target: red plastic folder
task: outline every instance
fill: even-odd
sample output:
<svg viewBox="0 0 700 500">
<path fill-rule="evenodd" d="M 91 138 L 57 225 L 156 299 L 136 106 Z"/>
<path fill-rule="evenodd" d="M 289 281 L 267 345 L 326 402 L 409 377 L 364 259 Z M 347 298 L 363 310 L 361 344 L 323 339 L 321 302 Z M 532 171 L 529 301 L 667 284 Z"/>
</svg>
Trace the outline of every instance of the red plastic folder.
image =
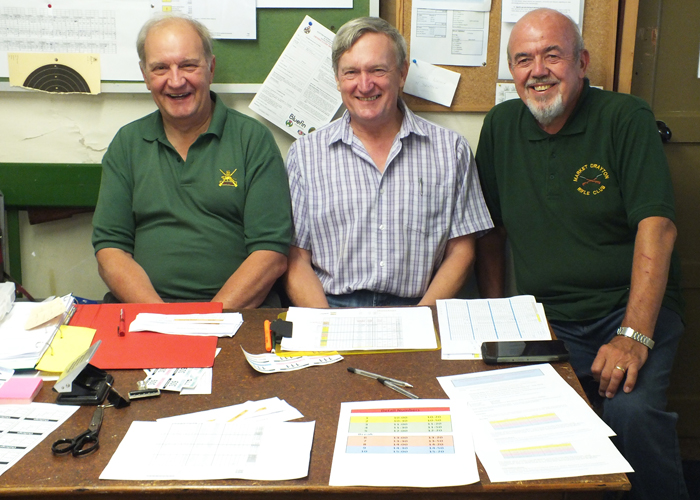
<svg viewBox="0 0 700 500">
<path fill-rule="evenodd" d="M 213 367 L 218 337 L 173 335 L 150 332 L 128 332 L 129 326 L 138 313 L 187 314 L 222 313 L 223 307 L 221 303 L 203 302 L 199 303 L 131 304 L 97 304 L 77 305 L 75 313 L 69 324 L 97 329 L 93 342 L 102 341 L 101 345 L 89 363 L 101 369 L 197 368 L 196 367 Z M 123 337 L 119 335 L 120 312 L 123 308 L 124 313 L 126 333 Z"/>
</svg>

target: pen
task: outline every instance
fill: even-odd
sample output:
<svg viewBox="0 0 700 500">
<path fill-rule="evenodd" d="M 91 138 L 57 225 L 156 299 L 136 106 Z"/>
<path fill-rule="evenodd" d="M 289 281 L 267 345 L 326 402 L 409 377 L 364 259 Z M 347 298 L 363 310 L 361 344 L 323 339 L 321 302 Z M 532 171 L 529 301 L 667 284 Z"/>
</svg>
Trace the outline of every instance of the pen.
<svg viewBox="0 0 700 500">
<path fill-rule="evenodd" d="M 265 320 L 264 323 L 265 346 L 265 347 L 268 352 L 272 352 L 272 346 L 271 323 L 269 320 Z"/>
<path fill-rule="evenodd" d="M 118 335 L 122 337 L 125 336 L 125 324 L 124 311 L 122 308 L 120 311 L 120 316 L 118 330 Z"/>
<path fill-rule="evenodd" d="M 385 380 L 390 382 L 396 385 L 404 387 L 413 387 L 410 383 L 388 377 L 387 377 L 370 372 L 359 369 L 349 367 L 347 369 L 349 372 L 379 380 Z"/>
<path fill-rule="evenodd" d="M 418 396 L 397 385 L 393 383 L 389 380 L 382 378 L 376 379 L 387 387 L 409 398 L 414 399 L 419 399 Z"/>
</svg>

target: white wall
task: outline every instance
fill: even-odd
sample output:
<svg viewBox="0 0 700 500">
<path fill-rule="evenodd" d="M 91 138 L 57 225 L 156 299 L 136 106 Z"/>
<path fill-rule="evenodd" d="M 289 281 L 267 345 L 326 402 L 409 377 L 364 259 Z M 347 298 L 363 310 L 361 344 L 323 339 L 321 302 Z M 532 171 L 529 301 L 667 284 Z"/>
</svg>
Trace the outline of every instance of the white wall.
<svg viewBox="0 0 700 500">
<path fill-rule="evenodd" d="M 121 126 L 156 109 L 149 94 L 103 94 L 96 96 L 71 95 L 63 96 L 28 92 L 0 92 L 0 108 L 2 112 L 0 123 L 0 162 L 73 163 L 99 163 L 114 135 Z M 26 212 L 20 216 L 21 251 L 23 283 L 30 293 L 38 297 L 70 293 L 89 298 L 101 298 L 107 290 L 97 274 L 96 264 L 91 243 L 91 214 L 80 215 L 64 220 L 30 226 Z M 463 134 L 475 150 L 484 115 L 464 113 L 421 113 L 423 117 Z M 229 94 L 221 96 L 227 105 L 241 112 L 260 118 L 247 108 L 253 95 Z M 262 120 L 271 129 L 284 157 L 293 139 L 270 123 Z"/>
</svg>

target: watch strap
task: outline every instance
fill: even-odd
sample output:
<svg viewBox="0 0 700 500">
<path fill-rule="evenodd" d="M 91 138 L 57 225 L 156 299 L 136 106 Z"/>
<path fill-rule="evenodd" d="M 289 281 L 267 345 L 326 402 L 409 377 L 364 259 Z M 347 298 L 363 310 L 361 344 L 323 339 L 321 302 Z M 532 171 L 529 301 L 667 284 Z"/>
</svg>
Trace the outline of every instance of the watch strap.
<svg viewBox="0 0 700 500">
<path fill-rule="evenodd" d="M 632 328 L 628 327 L 620 327 L 617 331 L 617 336 L 624 336 L 632 339 L 644 345 L 650 350 L 654 347 L 655 342 L 649 337 L 641 333 L 636 331 Z"/>
</svg>

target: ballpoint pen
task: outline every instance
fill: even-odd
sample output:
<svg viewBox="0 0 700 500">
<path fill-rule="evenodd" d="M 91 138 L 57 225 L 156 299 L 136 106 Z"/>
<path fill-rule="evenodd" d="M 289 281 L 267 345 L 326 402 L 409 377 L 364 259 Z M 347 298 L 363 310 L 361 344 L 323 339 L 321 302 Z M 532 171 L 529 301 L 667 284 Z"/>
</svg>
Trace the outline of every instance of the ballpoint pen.
<svg viewBox="0 0 700 500">
<path fill-rule="evenodd" d="M 384 378 L 378 378 L 377 380 L 384 385 L 389 388 L 409 398 L 414 399 L 418 399 L 420 398 L 416 395 L 399 386 Z"/>
<path fill-rule="evenodd" d="M 349 367 L 347 370 L 352 373 L 375 379 L 380 380 L 380 379 L 388 381 L 398 386 L 405 387 L 413 387 L 410 383 L 388 377 L 359 369 Z"/>
<path fill-rule="evenodd" d="M 118 335 L 122 337 L 125 336 L 125 324 L 124 311 L 122 308 L 120 311 L 120 316 L 118 328 Z"/>
</svg>

